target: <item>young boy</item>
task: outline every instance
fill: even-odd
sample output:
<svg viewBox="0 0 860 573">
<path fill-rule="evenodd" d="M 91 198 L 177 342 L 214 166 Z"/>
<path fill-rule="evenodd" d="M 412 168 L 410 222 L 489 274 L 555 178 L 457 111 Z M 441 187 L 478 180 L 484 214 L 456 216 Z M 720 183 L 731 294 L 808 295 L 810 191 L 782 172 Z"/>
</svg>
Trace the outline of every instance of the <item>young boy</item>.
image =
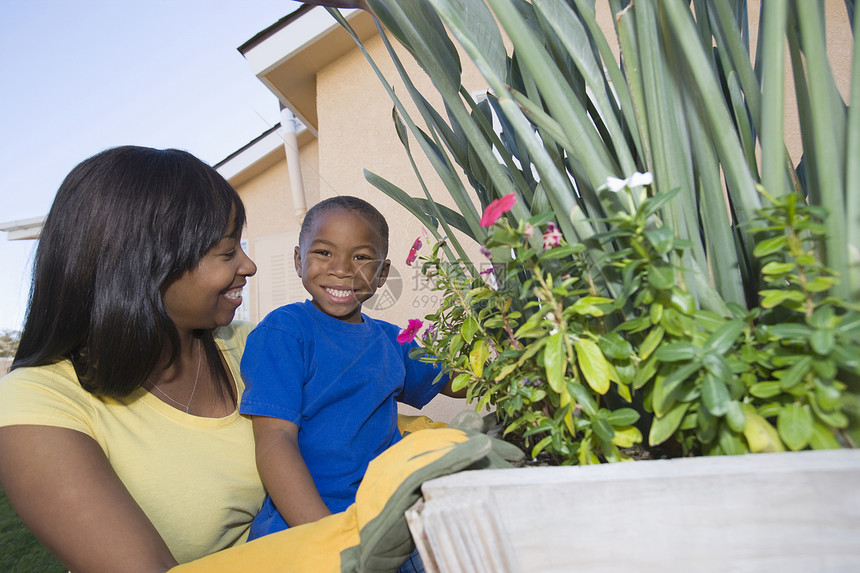
<svg viewBox="0 0 860 573">
<path fill-rule="evenodd" d="M 362 315 L 361 305 L 383 285 L 389 272 L 387 223 L 379 211 L 361 199 L 340 195 L 315 205 L 305 217 L 294 256 L 296 270 L 312 300 L 283 306 L 269 314 L 249 336 L 242 361 L 242 372 L 246 385 L 240 412 L 252 416 L 258 469 L 269 495 L 251 528 L 250 539 L 318 519 L 344 510 L 355 501 L 355 494 L 370 461 L 401 438 L 397 425 L 397 400 L 421 408 L 441 391 L 454 396 L 443 380 L 433 385 L 438 369 L 407 356 L 414 344 L 397 344 L 398 326 Z"/>
</svg>

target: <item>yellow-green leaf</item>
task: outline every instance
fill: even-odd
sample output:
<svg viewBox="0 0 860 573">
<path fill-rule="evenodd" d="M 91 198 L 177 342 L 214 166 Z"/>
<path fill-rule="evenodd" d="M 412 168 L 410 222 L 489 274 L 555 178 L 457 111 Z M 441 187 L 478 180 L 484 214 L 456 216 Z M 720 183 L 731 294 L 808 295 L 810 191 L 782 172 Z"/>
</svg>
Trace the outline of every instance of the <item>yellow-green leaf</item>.
<svg viewBox="0 0 860 573">
<path fill-rule="evenodd" d="M 665 332 L 664 328 L 661 326 L 655 326 L 648 334 L 639 349 L 639 355 L 642 360 L 646 360 L 658 346 L 662 340 Z"/>
<path fill-rule="evenodd" d="M 746 422 L 743 432 L 751 452 L 755 453 L 766 452 L 776 452 L 785 451 L 784 445 L 780 439 L 776 429 L 764 418 L 755 411 L 754 407 L 748 404 L 743 405 Z"/>
<path fill-rule="evenodd" d="M 470 366 L 475 375 L 480 378 L 483 374 L 484 365 L 489 355 L 489 351 L 487 341 L 484 339 L 478 339 L 473 346 L 469 356 Z"/>
<path fill-rule="evenodd" d="M 574 344 L 575 349 L 579 366 L 586 380 L 591 388 L 600 394 L 605 394 L 608 390 L 610 385 L 609 370 L 608 363 L 598 345 L 593 341 L 586 339 L 579 339 Z"/>
<path fill-rule="evenodd" d="M 635 444 L 642 443 L 642 435 L 639 429 L 632 425 L 628 426 L 615 427 L 615 432 L 611 442 L 620 447 L 631 447 Z"/>
<path fill-rule="evenodd" d="M 632 402 L 632 397 L 630 389 L 628 386 L 622 383 L 618 382 L 616 385 L 618 394 L 628 403 Z"/>
<path fill-rule="evenodd" d="M 466 387 L 470 379 L 470 375 L 467 373 L 461 373 L 452 380 L 451 387 L 453 391 L 457 391 Z"/>
<path fill-rule="evenodd" d="M 563 420 L 572 437 L 576 435 L 575 428 L 573 422 L 573 408 L 568 408 L 564 415 Z M 564 384 L 562 390 L 560 393 L 560 404 L 562 408 L 564 408 L 571 404 L 572 399 Z"/>
<path fill-rule="evenodd" d="M 773 261 L 767 264 L 761 269 L 761 274 L 772 275 L 785 274 L 794 271 L 797 266 L 795 263 L 782 263 Z"/>
<path fill-rule="evenodd" d="M 494 377 L 494 382 L 498 382 L 504 379 L 512 372 L 518 368 L 519 364 L 517 363 L 511 363 L 513 364 L 508 364 L 504 366 L 498 374 Z"/>
</svg>

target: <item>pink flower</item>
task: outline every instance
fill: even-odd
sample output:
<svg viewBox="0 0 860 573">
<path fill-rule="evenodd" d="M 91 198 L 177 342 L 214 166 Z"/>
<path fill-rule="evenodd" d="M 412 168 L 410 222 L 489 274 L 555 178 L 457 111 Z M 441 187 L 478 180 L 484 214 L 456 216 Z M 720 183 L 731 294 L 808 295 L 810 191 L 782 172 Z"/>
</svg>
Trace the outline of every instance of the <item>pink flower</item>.
<svg viewBox="0 0 860 573">
<path fill-rule="evenodd" d="M 399 344 L 405 344 L 414 340 L 423 325 L 423 321 L 416 319 L 409 319 L 408 326 L 399 333 L 396 339 Z"/>
<path fill-rule="evenodd" d="M 523 233 L 523 237 L 524 237 L 528 239 L 532 238 L 534 233 L 534 228 L 530 223 L 526 223 Z"/>
<path fill-rule="evenodd" d="M 562 237 L 562 235 L 557 226 L 552 222 L 548 222 L 546 230 L 543 233 L 543 249 L 546 250 L 560 246 Z"/>
<path fill-rule="evenodd" d="M 509 194 L 504 196 L 491 202 L 485 210 L 480 222 L 480 226 L 484 227 L 488 227 L 492 225 L 500 218 L 503 213 L 510 211 L 516 201 L 516 197 L 514 193 Z"/>
<path fill-rule="evenodd" d="M 413 245 L 410 250 L 406 260 L 406 265 L 411 266 L 414 261 L 416 260 L 418 251 L 422 246 L 422 242 L 420 237 L 414 241 Z"/>
</svg>

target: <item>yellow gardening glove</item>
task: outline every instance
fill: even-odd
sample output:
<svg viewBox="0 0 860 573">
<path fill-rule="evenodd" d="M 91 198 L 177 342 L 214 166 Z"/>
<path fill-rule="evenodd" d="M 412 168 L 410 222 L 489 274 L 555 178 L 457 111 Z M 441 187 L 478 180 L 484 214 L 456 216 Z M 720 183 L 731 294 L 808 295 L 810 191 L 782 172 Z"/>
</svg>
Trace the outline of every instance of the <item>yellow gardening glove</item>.
<svg viewBox="0 0 860 573">
<path fill-rule="evenodd" d="M 486 457 L 492 450 L 491 440 L 482 434 L 447 428 L 432 428 L 411 433 L 372 461 L 358 490 L 355 503 L 344 511 L 314 522 L 278 532 L 171 569 L 169 573 L 216 573 L 227 572 L 282 573 L 371 572 L 396 571 L 414 548 L 404 514 L 420 496 L 420 486 L 425 481 L 460 471 L 476 464 L 480 467 L 487 467 Z"/>
<path fill-rule="evenodd" d="M 447 423 L 434 421 L 427 416 L 419 415 L 418 416 L 402 414 L 398 414 L 398 418 L 397 425 L 401 435 L 405 436 L 423 429 L 436 428 L 442 428 L 449 427 Z"/>
</svg>

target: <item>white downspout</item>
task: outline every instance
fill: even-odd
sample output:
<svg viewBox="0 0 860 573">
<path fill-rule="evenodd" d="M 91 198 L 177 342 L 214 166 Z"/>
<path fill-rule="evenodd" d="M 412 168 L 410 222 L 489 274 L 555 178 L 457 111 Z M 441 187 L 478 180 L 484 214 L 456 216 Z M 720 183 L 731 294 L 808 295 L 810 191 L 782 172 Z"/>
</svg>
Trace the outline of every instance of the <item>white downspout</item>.
<svg viewBox="0 0 860 573">
<path fill-rule="evenodd" d="M 281 125 L 283 129 L 283 136 L 287 167 L 290 179 L 291 193 L 296 217 L 302 221 L 307 211 L 307 204 L 301 171 L 301 165 L 297 140 L 297 132 L 300 123 L 289 109 L 281 106 Z"/>
</svg>

